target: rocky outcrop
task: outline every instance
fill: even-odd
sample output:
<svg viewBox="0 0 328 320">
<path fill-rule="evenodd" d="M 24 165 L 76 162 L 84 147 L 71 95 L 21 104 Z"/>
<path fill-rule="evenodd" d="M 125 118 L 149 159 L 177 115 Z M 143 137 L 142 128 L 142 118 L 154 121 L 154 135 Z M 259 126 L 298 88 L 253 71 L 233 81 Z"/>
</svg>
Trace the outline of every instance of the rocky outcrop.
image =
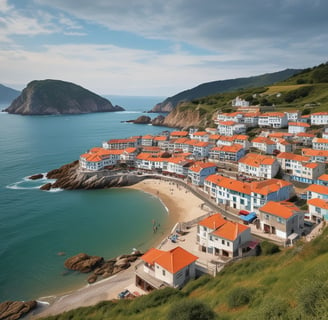
<svg viewBox="0 0 328 320">
<path fill-rule="evenodd" d="M 164 125 L 165 117 L 162 115 L 158 115 L 160 116 L 155 117 L 151 122 L 153 126 L 162 126 Z"/>
<path fill-rule="evenodd" d="M 9 113 L 27 115 L 72 114 L 79 114 L 97 112 L 104 112 L 123 111 L 124 109 L 118 106 L 113 106 L 110 101 L 82 87 L 72 83 L 58 80 L 42 80 L 38 81 L 33 81 L 28 84 L 26 88 L 22 91 L 21 95 L 17 97 L 5 111 Z"/>
<path fill-rule="evenodd" d="M 101 266 L 105 260 L 101 257 L 97 256 L 90 256 L 84 253 L 81 253 L 77 255 L 67 259 L 64 264 L 66 268 L 70 269 L 71 270 L 78 271 L 84 273 L 88 273 L 95 269 L 95 268 Z"/>
<path fill-rule="evenodd" d="M 117 273 L 130 267 L 132 262 L 136 261 L 143 253 L 136 251 L 129 255 L 122 255 L 112 259 L 104 260 L 104 258 L 96 256 L 90 256 L 84 253 L 81 253 L 70 258 L 66 260 L 64 264 L 66 268 L 84 273 L 94 272 L 87 279 L 88 283 L 92 283 L 96 282 L 99 277 L 106 278 L 111 276 Z"/>
<path fill-rule="evenodd" d="M 35 180 L 42 179 L 43 178 L 43 174 L 36 174 L 29 177 L 30 180 Z"/>
<path fill-rule="evenodd" d="M 3 320 L 15 320 L 25 315 L 32 310 L 37 307 L 37 302 L 35 301 L 30 301 L 26 302 L 20 301 L 6 301 L 1 303 L 0 304 L 0 319 Z"/>
<path fill-rule="evenodd" d="M 151 123 L 151 118 L 148 116 L 143 115 L 137 118 L 137 119 L 133 121 L 133 123 L 138 124 L 147 124 Z"/>
<path fill-rule="evenodd" d="M 81 189 L 102 189 L 106 188 L 127 186 L 135 184 L 145 179 L 157 178 L 151 175 L 136 175 L 132 173 L 128 174 L 122 174 L 118 171 L 105 170 L 100 172 L 84 172 L 79 169 L 79 162 L 78 160 L 68 164 L 64 165 L 58 169 L 55 169 L 47 173 L 47 179 L 56 179 L 55 183 L 48 183 L 40 187 L 41 190 L 49 190 L 52 188 L 59 188 L 68 190 Z"/>
</svg>

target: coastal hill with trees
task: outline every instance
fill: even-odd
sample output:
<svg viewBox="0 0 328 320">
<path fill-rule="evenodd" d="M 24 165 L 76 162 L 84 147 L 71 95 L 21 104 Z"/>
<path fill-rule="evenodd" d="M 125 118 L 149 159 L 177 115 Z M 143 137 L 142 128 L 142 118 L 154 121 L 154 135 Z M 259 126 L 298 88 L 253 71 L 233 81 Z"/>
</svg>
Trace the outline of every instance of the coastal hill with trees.
<svg viewBox="0 0 328 320">
<path fill-rule="evenodd" d="M 315 112 L 324 111 L 328 110 L 328 62 L 315 67 L 306 69 L 294 75 L 283 81 L 275 83 L 274 85 L 245 89 L 241 89 L 236 91 L 216 94 L 195 99 L 191 101 L 179 103 L 166 117 L 163 123 L 164 126 L 186 128 L 194 126 L 202 128 L 213 127 L 218 112 L 230 112 L 235 111 L 230 102 L 237 96 L 248 101 L 252 105 L 258 105 L 265 110 L 285 111 L 299 109 L 303 115 Z"/>
</svg>

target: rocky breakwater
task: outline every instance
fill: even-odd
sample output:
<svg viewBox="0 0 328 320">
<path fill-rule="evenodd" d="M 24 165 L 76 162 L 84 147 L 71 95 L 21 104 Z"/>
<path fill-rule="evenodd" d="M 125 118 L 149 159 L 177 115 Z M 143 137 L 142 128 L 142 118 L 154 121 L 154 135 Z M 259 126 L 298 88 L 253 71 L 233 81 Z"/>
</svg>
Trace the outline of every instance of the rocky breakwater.
<svg viewBox="0 0 328 320">
<path fill-rule="evenodd" d="M 55 183 L 48 183 L 40 187 L 41 190 L 49 190 L 55 188 L 59 188 L 68 190 L 81 189 L 100 189 L 114 187 L 120 187 L 132 185 L 148 178 L 155 178 L 151 175 L 138 175 L 131 173 L 122 174 L 121 171 L 107 170 L 96 172 L 85 172 L 79 169 L 79 161 L 77 160 L 69 164 L 64 165 L 47 173 L 47 179 L 56 179 Z"/>
<path fill-rule="evenodd" d="M 33 301 L 24 302 L 22 301 L 7 301 L 0 303 L 0 319 L 3 320 L 14 320 L 18 319 L 22 317 L 37 307 L 37 302 L 33 300 Z"/>
<path fill-rule="evenodd" d="M 87 279 L 88 283 L 92 283 L 96 282 L 99 277 L 103 278 L 103 279 L 111 276 L 117 273 L 130 267 L 131 263 L 135 261 L 143 254 L 138 251 L 136 251 L 129 255 L 122 255 L 112 259 L 106 260 L 102 257 L 96 256 L 90 256 L 84 253 L 81 253 L 67 259 L 64 264 L 66 268 L 71 270 L 78 271 L 82 273 L 88 273 L 93 272 Z"/>
</svg>

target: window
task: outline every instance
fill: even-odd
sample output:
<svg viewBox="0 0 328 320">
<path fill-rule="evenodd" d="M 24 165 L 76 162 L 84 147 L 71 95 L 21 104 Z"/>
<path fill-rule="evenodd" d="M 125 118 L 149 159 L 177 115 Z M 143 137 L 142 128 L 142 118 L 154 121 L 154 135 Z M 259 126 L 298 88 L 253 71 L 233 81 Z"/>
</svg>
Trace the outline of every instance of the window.
<svg viewBox="0 0 328 320">
<path fill-rule="evenodd" d="M 163 268 L 162 273 L 162 275 L 165 276 L 166 274 L 165 270 Z"/>
<path fill-rule="evenodd" d="M 213 239 L 212 235 L 210 235 L 209 240 L 212 241 Z"/>
<path fill-rule="evenodd" d="M 225 240 L 222 240 L 222 244 L 224 245 L 225 244 Z"/>
<path fill-rule="evenodd" d="M 265 219 L 268 220 L 269 220 L 269 215 L 267 214 L 265 214 Z"/>
<path fill-rule="evenodd" d="M 228 245 L 226 246 L 230 246 L 230 242 L 228 240 L 226 244 Z"/>
</svg>

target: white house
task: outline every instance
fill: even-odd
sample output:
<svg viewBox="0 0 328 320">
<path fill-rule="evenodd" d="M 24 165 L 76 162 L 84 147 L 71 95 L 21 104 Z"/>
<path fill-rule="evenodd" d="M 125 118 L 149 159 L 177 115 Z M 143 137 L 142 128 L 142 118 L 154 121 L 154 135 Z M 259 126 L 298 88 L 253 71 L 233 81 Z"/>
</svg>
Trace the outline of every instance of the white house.
<svg viewBox="0 0 328 320">
<path fill-rule="evenodd" d="M 278 161 L 274 158 L 270 156 L 263 155 L 251 153 L 249 153 L 239 160 L 238 165 L 238 172 L 246 174 L 252 176 L 269 179 L 275 177 L 279 170 L 279 165 Z"/>
<path fill-rule="evenodd" d="M 219 120 L 217 129 L 219 134 L 222 135 L 231 136 L 237 134 L 242 134 L 246 132 L 246 128 L 245 124 L 236 122 L 234 121 L 220 121 Z"/>
<path fill-rule="evenodd" d="M 276 235 L 276 236 L 285 240 L 295 238 L 293 234 L 297 236 L 301 236 L 304 226 L 304 213 L 296 206 L 293 203 L 284 201 L 285 202 L 279 202 L 269 201 L 263 206 L 259 210 L 260 229 L 266 233 L 270 233 Z"/>
<path fill-rule="evenodd" d="M 292 144 L 287 141 L 284 139 L 277 139 L 276 144 L 276 149 L 280 151 L 281 152 L 292 152 Z"/>
<path fill-rule="evenodd" d="M 260 137 L 260 136 L 255 138 L 251 141 L 252 143 L 252 147 L 253 147 L 264 152 L 266 154 L 273 154 L 273 151 L 277 149 L 276 147 L 276 143 L 270 139 L 265 137 Z"/>
<path fill-rule="evenodd" d="M 314 138 L 312 141 L 312 148 L 316 150 L 326 150 L 327 152 L 328 148 L 328 139 L 320 138 Z"/>
<path fill-rule="evenodd" d="M 112 139 L 108 141 L 104 142 L 103 141 L 102 147 L 105 149 L 123 149 L 131 147 L 137 147 L 137 145 L 141 142 L 141 138 L 139 137 L 133 137 L 135 138 L 117 139 Z"/>
<path fill-rule="evenodd" d="M 328 128 L 327 126 L 322 134 L 322 138 L 324 139 L 328 139 Z"/>
<path fill-rule="evenodd" d="M 197 131 L 191 134 L 190 135 L 190 139 L 195 140 L 202 142 L 208 142 L 209 140 L 209 138 L 210 134 L 208 132 L 204 131 Z"/>
<path fill-rule="evenodd" d="M 313 184 L 306 188 L 306 195 L 307 199 L 317 198 L 322 199 L 328 200 L 328 186 Z"/>
<path fill-rule="evenodd" d="M 309 148 L 303 148 L 302 151 L 302 155 L 310 157 L 311 161 L 314 162 L 321 162 L 328 163 L 328 150 L 317 150 Z"/>
<path fill-rule="evenodd" d="M 309 162 L 310 158 L 292 153 L 283 152 L 277 155 L 277 159 L 281 167 L 286 173 L 290 175 L 291 179 L 297 181 L 305 183 L 315 183 L 318 177 L 320 177 L 325 171 L 325 167 L 324 163 L 319 163 Z"/>
<path fill-rule="evenodd" d="M 199 258 L 179 246 L 169 251 L 165 251 L 154 248 L 147 251 L 140 259 L 144 262 L 140 265 L 138 265 L 135 271 L 136 275 L 136 285 L 146 291 L 151 291 L 165 286 L 169 286 L 175 288 L 180 288 L 191 279 L 194 279 L 196 271 L 195 262 Z"/>
<path fill-rule="evenodd" d="M 249 102 L 244 99 L 243 99 L 238 96 L 236 98 L 232 100 L 232 106 L 237 107 L 247 107 L 249 106 Z"/>
<path fill-rule="evenodd" d="M 287 127 L 288 123 L 287 116 L 285 113 L 279 112 L 267 112 L 269 113 L 264 113 L 259 116 L 258 126 L 262 127 L 283 128 Z"/>
<path fill-rule="evenodd" d="M 312 113 L 310 116 L 311 121 L 311 125 L 327 125 L 328 123 L 328 112 L 318 112 L 316 113 Z"/>
<path fill-rule="evenodd" d="M 295 134 L 302 132 L 306 132 L 307 129 L 311 127 L 310 126 L 308 123 L 300 122 L 289 122 L 288 125 L 288 133 Z"/>
<path fill-rule="evenodd" d="M 250 228 L 248 226 L 235 222 L 229 221 L 224 219 L 221 214 L 217 213 L 206 218 L 197 223 L 197 243 L 200 251 L 208 253 L 214 256 L 234 257 L 242 255 L 241 249 L 247 245 L 251 240 Z"/>
<path fill-rule="evenodd" d="M 258 126 L 259 118 L 260 113 L 258 112 L 246 112 L 248 113 L 244 113 L 244 122 L 247 127 L 256 127 Z"/>
<path fill-rule="evenodd" d="M 304 133 L 300 132 L 295 135 L 293 140 L 297 143 L 306 146 L 312 146 L 312 142 L 316 135 L 308 133 Z"/>
<path fill-rule="evenodd" d="M 301 112 L 298 110 L 288 110 L 290 111 L 286 111 L 285 113 L 287 116 L 287 120 L 292 122 L 296 122 L 300 119 L 301 115 Z"/>
<path fill-rule="evenodd" d="M 209 158 L 213 160 L 226 161 L 232 161 L 236 162 L 245 155 L 245 150 L 242 145 L 238 144 L 234 144 L 230 146 L 221 145 L 223 146 L 214 147 L 210 149 L 209 154 Z"/>
<path fill-rule="evenodd" d="M 189 167 L 188 176 L 190 178 L 193 185 L 202 186 L 204 183 L 204 179 L 208 176 L 215 173 L 217 168 L 216 164 L 215 163 L 207 162 L 205 163 L 201 161 L 196 161 L 193 165 Z"/>
<path fill-rule="evenodd" d="M 314 222 L 319 222 L 324 219 L 324 220 L 328 221 L 328 199 L 324 200 L 325 199 L 316 198 L 312 198 L 307 201 L 307 202 L 309 209 L 309 219 Z"/>
</svg>

